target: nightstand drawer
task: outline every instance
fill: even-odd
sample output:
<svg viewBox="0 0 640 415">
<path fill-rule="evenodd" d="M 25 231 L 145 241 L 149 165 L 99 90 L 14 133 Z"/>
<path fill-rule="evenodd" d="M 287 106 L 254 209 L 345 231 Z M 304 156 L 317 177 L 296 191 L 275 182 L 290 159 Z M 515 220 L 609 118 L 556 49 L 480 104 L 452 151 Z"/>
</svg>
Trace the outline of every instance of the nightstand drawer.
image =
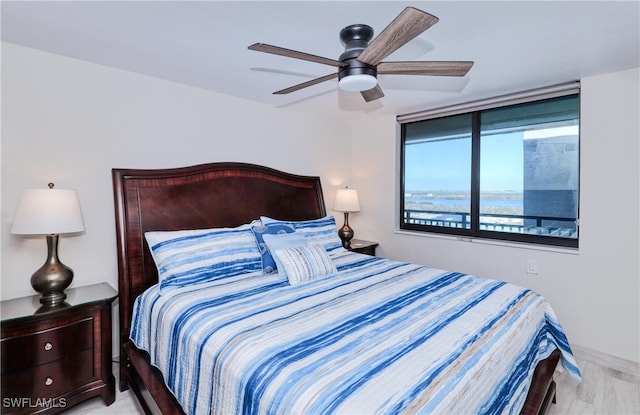
<svg viewBox="0 0 640 415">
<path fill-rule="evenodd" d="M 29 368 L 13 374 L 7 374 L 3 373 L 1 383 L 3 397 L 53 398 L 72 390 L 79 385 L 85 384 L 91 380 L 94 376 L 93 349 L 88 349 L 59 360 Z"/>
<path fill-rule="evenodd" d="M 1 343 L 2 351 L 2 372 L 4 376 L 16 371 L 54 361 L 82 350 L 93 348 L 93 318 L 87 318 L 66 325 L 38 331 L 33 333 L 3 339 Z"/>
</svg>

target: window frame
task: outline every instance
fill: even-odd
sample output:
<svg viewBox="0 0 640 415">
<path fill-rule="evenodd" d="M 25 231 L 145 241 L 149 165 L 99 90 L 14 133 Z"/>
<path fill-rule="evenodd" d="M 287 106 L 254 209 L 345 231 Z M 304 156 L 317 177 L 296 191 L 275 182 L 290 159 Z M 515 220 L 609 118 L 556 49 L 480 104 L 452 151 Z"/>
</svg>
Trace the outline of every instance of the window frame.
<svg viewBox="0 0 640 415">
<path fill-rule="evenodd" d="M 398 220 L 399 230 L 486 240 L 522 243 L 553 247 L 578 248 L 580 236 L 580 152 L 581 142 L 580 137 L 581 127 L 578 133 L 578 169 L 576 227 L 577 237 L 573 238 L 499 231 L 480 229 L 480 162 L 481 128 L 480 114 L 484 110 L 497 108 L 538 101 L 565 96 L 576 95 L 580 106 L 579 84 L 573 83 L 566 86 L 553 87 L 549 89 L 527 92 L 509 96 L 505 96 L 454 107 L 453 110 L 442 109 L 398 116 L 399 128 L 399 207 Z M 407 125 L 411 123 L 466 113 L 471 113 L 471 196 L 469 217 L 471 225 L 469 229 L 463 228 L 405 223 L 405 187 L 406 133 Z M 578 109 L 578 125 L 581 125 L 580 112 Z"/>
</svg>

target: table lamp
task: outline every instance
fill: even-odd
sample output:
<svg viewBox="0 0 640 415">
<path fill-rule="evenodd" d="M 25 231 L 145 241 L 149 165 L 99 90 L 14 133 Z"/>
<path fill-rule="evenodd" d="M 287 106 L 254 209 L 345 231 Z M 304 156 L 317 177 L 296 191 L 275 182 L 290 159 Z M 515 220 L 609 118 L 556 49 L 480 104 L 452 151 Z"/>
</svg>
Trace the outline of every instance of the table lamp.
<svg viewBox="0 0 640 415">
<path fill-rule="evenodd" d="M 71 283 L 73 279 L 73 270 L 60 262 L 58 255 L 59 234 L 77 233 L 84 231 L 84 223 L 77 192 L 73 190 L 54 189 L 54 184 L 49 182 L 48 189 L 32 189 L 24 190 L 19 201 L 11 233 L 19 235 L 46 235 L 48 253 L 45 263 L 31 276 L 31 286 L 42 295 L 39 302 L 46 305 L 55 305 L 63 302 L 66 297 L 64 291 Z"/>
<path fill-rule="evenodd" d="M 350 248 L 350 242 L 354 235 L 354 231 L 349 225 L 348 220 L 350 212 L 359 212 L 360 208 L 357 190 L 347 188 L 343 189 L 337 189 L 333 211 L 344 212 L 344 225 L 337 231 L 342 242 L 344 248 Z"/>
</svg>

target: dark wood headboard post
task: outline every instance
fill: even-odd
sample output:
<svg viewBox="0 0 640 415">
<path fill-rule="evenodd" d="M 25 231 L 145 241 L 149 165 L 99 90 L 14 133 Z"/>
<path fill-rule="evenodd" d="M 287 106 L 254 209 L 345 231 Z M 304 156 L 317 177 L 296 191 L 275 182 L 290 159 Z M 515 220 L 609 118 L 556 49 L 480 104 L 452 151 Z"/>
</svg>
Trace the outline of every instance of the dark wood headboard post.
<svg viewBox="0 0 640 415">
<path fill-rule="evenodd" d="M 255 164 L 223 162 L 179 168 L 147 170 L 141 169 L 112 169 L 113 182 L 119 280 L 120 336 L 120 391 L 127 389 L 127 370 L 128 364 L 124 345 L 128 343 L 134 301 L 144 290 L 157 283 L 157 270 L 145 242 L 144 233 L 148 231 L 234 227 L 258 219 L 262 215 L 285 220 L 300 220 L 320 218 L 326 215 L 320 177 L 295 175 Z"/>
<path fill-rule="evenodd" d="M 119 317 L 120 359 L 120 378 L 119 382 L 120 392 L 128 389 L 126 370 L 128 364 L 124 345 L 127 341 L 130 330 L 130 317 L 132 313 L 131 293 L 129 269 L 127 235 L 128 226 L 126 213 L 125 180 L 126 176 L 123 170 L 113 169 L 112 174 L 114 193 L 114 198 L 115 210 L 118 265 Z"/>
</svg>

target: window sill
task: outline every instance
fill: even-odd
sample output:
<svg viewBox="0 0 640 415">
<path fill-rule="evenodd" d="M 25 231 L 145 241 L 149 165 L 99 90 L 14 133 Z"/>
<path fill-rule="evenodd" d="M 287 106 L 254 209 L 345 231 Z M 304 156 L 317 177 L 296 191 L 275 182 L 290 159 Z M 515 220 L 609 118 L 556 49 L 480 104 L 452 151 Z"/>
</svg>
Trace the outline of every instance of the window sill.
<svg viewBox="0 0 640 415">
<path fill-rule="evenodd" d="M 527 243 L 495 240 L 460 236 L 431 233 L 398 229 L 394 229 L 395 234 L 448 240 L 453 241 L 490 245 L 513 248 L 534 250 L 558 253 L 575 255 L 579 255 L 579 248 L 562 247 L 541 245 Z"/>
</svg>

